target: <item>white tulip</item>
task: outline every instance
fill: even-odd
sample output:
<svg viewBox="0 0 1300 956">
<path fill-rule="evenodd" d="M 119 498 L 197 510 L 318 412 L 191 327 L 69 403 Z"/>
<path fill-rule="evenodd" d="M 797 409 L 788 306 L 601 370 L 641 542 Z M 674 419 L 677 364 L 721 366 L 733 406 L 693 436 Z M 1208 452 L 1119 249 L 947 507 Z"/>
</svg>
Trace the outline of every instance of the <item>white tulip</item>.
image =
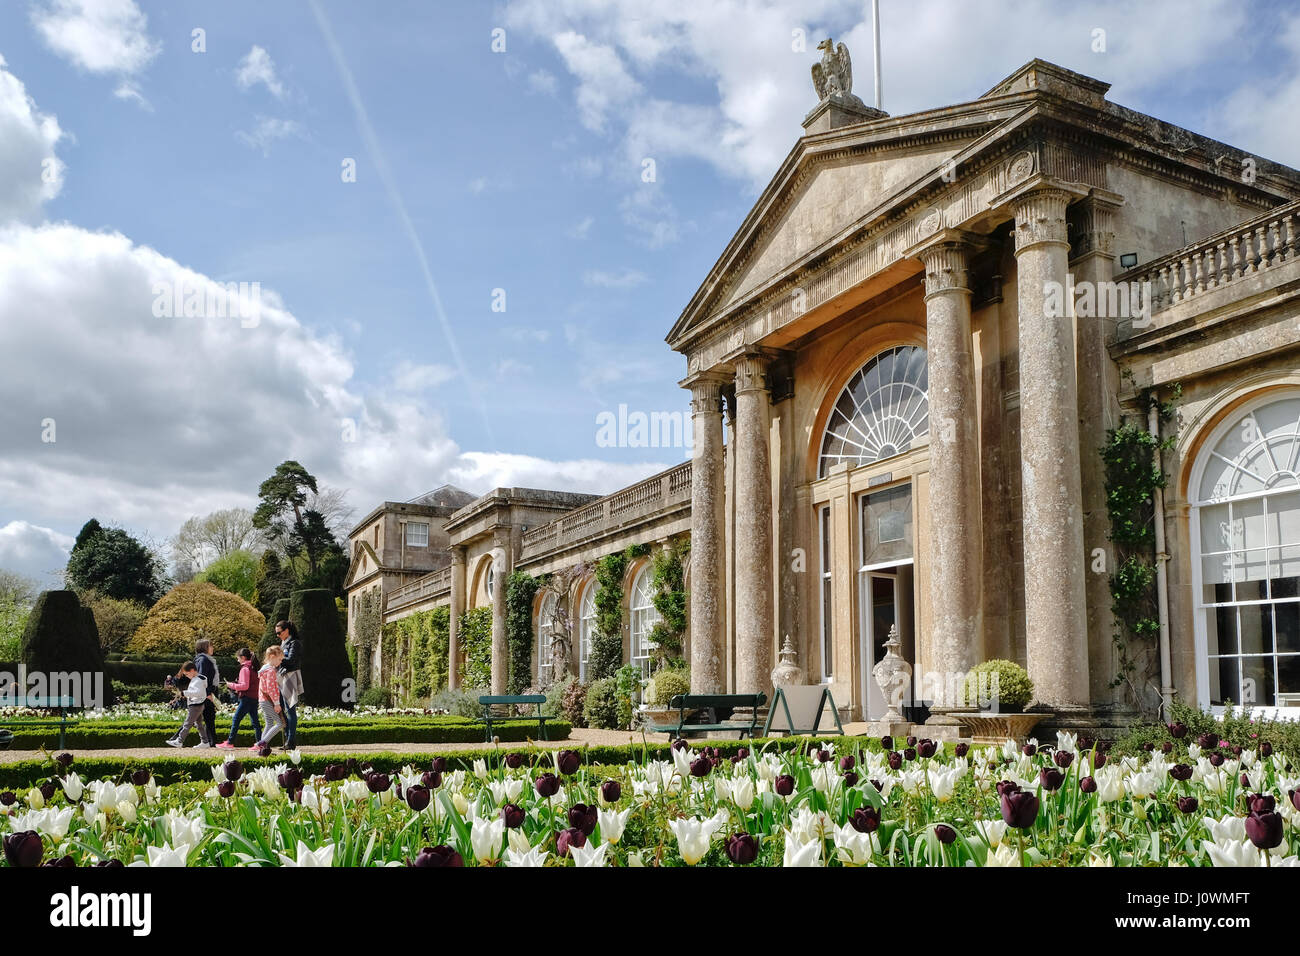
<svg viewBox="0 0 1300 956">
<path fill-rule="evenodd" d="M 473 761 L 473 772 L 475 776 L 482 780 L 486 780 L 489 774 L 487 764 L 485 759 L 480 758 Z"/>
<path fill-rule="evenodd" d="M 606 853 L 610 844 L 603 842 L 597 845 L 590 843 L 582 847 L 571 845 L 569 849 L 569 854 L 573 859 L 576 867 L 604 867 Z"/>
<path fill-rule="evenodd" d="M 695 756 L 688 747 L 684 747 L 679 749 L 670 749 L 671 758 L 676 772 L 684 778 L 690 778 L 690 765 Z"/>
<path fill-rule="evenodd" d="M 292 859 L 283 853 L 277 853 L 283 867 L 332 867 L 335 847 L 333 843 L 323 844 L 314 851 L 299 839 L 296 850 L 296 859 Z"/>
<path fill-rule="evenodd" d="M 991 847 L 996 847 L 1002 842 L 1007 830 L 1007 824 L 1002 820 L 975 820 L 974 825 Z"/>
<path fill-rule="evenodd" d="M 1244 841 L 1228 840 L 1221 842 L 1202 841 L 1202 845 L 1216 867 L 1253 867 L 1266 865 L 1262 854 L 1248 840 Z"/>
<path fill-rule="evenodd" d="M 507 845 L 509 850 L 513 851 L 517 854 L 523 854 L 533 849 L 526 834 L 519 828 L 507 830 Z"/>
<path fill-rule="evenodd" d="M 1019 849 L 1008 844 L 1002 844 L 987 856 L 985 866 L 990 867 L 1018 867 L 1023 866 Z"/>
<path fill-rule="evenodd" d="M 755 791 L 753 779 L 748 776 L 735 778 L 730 787 L 730 799 L 743 811 L 747 811 L 753 804 L 755 797 Z"/>
<path fill-rule="evenodd" d="M 289 759 L 294 766 L 297 766 L 301 763 L 302 755 L 299 749 L 295 749 L 288 752 L 287 755 Z"/>
<path fill-rule="evenodd" d="M 505 827 L 504 822 L 499 816 L 489 821 L 478 819 L 473 820 L 471 826 L 471 846 L 473 854 L 479 862 L 496 859 L 500 852 Z"/>
<path fill-rule="evenodd" d="M 452 796 L 452 802 L 456 811 L 460 816 L 464 817 L 468 814 L 469 808 L 469 802 L 466 796 L 461 792 L 455 792 Z"/>
<path fill-rule="evenodd" d="M 1189 758 L 1195 761 L 1200 757 L 1202 752 L 1200 746 L 1195 743 L 1188 744 L 1188 750 Z"/>
<path fill-rule="evenodd" d="M 539 848 L 526 847 L 523 851 L 511 847 L 506 850 L 505 862 L 507 867 L 540 867 L 544 866 L 549 853 Z"/>
<path fill-rule="evenodd" d="M 793 832 L 786 832 L 783 859 L 783 867 L 821 867 L 821 854 L 822 844 L 820 840 L 808 842 L 800 842 Z"/>
<path fill-rule="evenodd" d="M 45 801 L 42 793 L 36 788 L 31 788 L 25 798 L 30 807 L 36 810 L 42 809 L 45 805 Z"/>
<path fill-rule="evenodd" d="M 164 867 L 186 867 L 189 847 L 183 847 L 174 848 L 165 844 L 161 847 L 151 846 L 146 847 L 147 860 L 133 862 L 130 866 L 155 868 Z"/>
<path fill-rule="evenodd" d="M 119 803 L 117 807 L 117 811 L 123 822 L 128 825 L 134 824 L 137 819 L 137 811 L 135 806 L 129 802 L 124 800 Z"/>
<path fill-rule="evenodd" d="M 716 816 L 704 820 L 685 818 L 674 819 L 668 823 L 677 840 L 679 852 L 685 862 L 689 865 L 694 865 L 706 856 L 709 850 L 712 836 L 723 824 Z"/>
<path fill-rule="evenodd" d="M 643 860 L 641 851 L 629 851 L 627 865 L 630 868 L 634 867 L 639 868 L 644 868 L 645 865 Z"/>
<path fill-rule="evenodd" d="M 847 865 L 856 866 L 865 866 L 870 864 L 873 853 L 880 848 L 874 834 L 859 832 L 847 824 L 834 831 L 833 836 L 838 859 Z"/>
<path fill-rule="evenodd" d="M 621 812 L 613 811 L 608 811 L 602 808 L 598 808 L 597 813 L 599 827 L 602 841 L 612 844 L 617 844 L 621 838 L 625 828 L 626 823 L 632 812 L 630 808 Z"/>
<path fill-rule="evenodd" d="M 75 802 L 79 801 L 85 789 L 82 781 L 76 773 L 71 773 L 60 781 L 65 794 L 69 800 Z"/>
<path fill-rule="evenodd" d="M 1056 735 L 1057 739 L 1057 750 L 1066 751 L 1073 754 L 1077 752 L 1077 735 L 1064 731 L 1058 731 Z"/>
<path fill-rule="evenodd" d="M 930 788 L 936 799 L 941 802 L 945 802 L 951 799 L 957 783 L 963 774 L 957 769 L 948 770 L 931 767 L 927 772 Z"/>
<path fill-rule="evenodd" d="M 1235 842 L 1248 841 L 1245 825 L 1245 818 L 1228 815 L 1219 820 L 1208 817 L 1203 817 L 1203 825 L 1210 834 L 1212 841 L 1218 844 L 1226 844 Z"/>
</svg>

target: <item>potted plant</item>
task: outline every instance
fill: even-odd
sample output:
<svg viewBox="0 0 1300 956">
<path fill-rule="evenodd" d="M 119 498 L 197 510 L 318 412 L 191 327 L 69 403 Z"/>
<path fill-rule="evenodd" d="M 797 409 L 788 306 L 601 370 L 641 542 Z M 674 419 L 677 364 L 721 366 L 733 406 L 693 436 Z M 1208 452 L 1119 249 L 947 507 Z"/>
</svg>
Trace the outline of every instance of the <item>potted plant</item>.
<svg viewBox="0 0 1300 956">
<path fill-rule="evenodd" d="M 1033 684 L 1024 668 L 1015 662 L 1003 659 L 994 659 L 980 664 L 969 673 L 962 687 L 962 705 L 971 709 L 958 715 L 975 743 L 998 743 L 1009 738 L 1023 741 L 1039 722 L 1052 715 L 1046 712 L 1025 713 L 1025 708 L 1033 698 Z"/>
</svg>

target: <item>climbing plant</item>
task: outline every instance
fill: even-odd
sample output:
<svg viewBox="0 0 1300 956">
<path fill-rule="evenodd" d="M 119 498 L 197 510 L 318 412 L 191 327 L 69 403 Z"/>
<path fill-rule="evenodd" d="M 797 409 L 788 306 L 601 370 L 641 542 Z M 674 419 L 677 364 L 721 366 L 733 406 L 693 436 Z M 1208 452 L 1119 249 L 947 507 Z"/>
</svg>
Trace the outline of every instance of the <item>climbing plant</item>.
<svg viewBox="0 0 1300 956">
<path fill-rule="evenodd" d="M 622 630 L 624 595 L 623 583 L 629 561 L 649 554 L 649 545 L 639 544 L 630 546 L 623 551 L 603 557 L 597 562 L 595 572 L 597 588 L 594 600 L 596 613 L 596 633 L 593 637 L 588 660 L 588 677 L 591 681 L 615 676 L 623 661 Z"/>
<path fill-rule="evenodd" d="M 1107 431 L 1107 443 L 1100 450 L 1104 466 L 1110 538 L 1114 546 L 1114 569 L 1109 578 L 1114 624 L 1113 640 L 1118 652 L 1117 671 L 1110 686 L 1129 685 L 1140 704 L 1144 698 L 1134 684 L 1139 658 L 1149 658 L 1159 633 L 1158 607 L 1154 584 L 1156 575 L 1154 492 L 1165 487 L 1168 477 L 1156 462 L 1156 453 L 1174 447 L 1174 437 L 1158 438 L 1137 421 L 1124 420 L 1117 428 Z M 1176 385 L 1170 401 L 1156 403 L 1161 424 L 1172 419 L 1181 389 Z M 1150 395 L 1142 395 L 1144 400 L 1155 401 Z"/>
<path fill-rule="evenodd" d="M 492 607 L 485 606 L 465 611 L 460 620 L 458 638 L 461 651 L 466 658 L 461 686 L 468 690 L 491 688 Z"/>
<path fill-rule="evenodd" d="M 365 692 L 372 684 L 372 661 L 375 644 L 381 639 L 381 619 L 379 593 L 372 588 L 361 595 L 354 627 L 356 652 L 355 657 L 355 667 L 358 695 Z"/>
<path fill-rule="evenodd" d="M 673 543 L 669 549 L 656 552 L 652 562 L 653 604 L 661 620 L 651 629 L 650 639 L 657 645 L 656 658 L 656 669 L 681 658 L 683 647 L 683 636 L 686 630 L 688 597 L 684 584 L 683 559 L 689 551 L 689 539 L 682 538 Z"/>
<path fill-rule="evenodd" d="M 532 617 L 533 601 L 541 582 L 524 572 L 514 571 L 508 580 L 506 596 L 506 625 L 509 660 L 507 692 L 511 694 L 520 694 L 532 684 L 532 651 L 534 640 Z"/>
</svg>

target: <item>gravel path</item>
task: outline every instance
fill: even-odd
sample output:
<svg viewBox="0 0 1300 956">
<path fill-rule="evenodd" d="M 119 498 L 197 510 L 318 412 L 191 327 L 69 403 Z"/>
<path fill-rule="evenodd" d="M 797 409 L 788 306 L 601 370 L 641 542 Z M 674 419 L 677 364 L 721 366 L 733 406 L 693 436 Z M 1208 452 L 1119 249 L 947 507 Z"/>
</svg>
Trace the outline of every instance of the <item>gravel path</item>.
<svg viewBox="0 0 1300 956">
<path fill-rule="evenodd" d="M 378 743 L 320 746 L 305 745 L 300 748 L 303 753 L 360 754 L 378 752 L 421 754 L 482 748 L 483 743 Z M 609 746 L 648 743 L 667 743 L 671 739 L 665 734 L 642 734 L 638 732 L 586 729 L 574 729 L 569 739 L 562 741 L 536 741 L 537 746 L 554 749 L 570 748 L 577 749 L 584 745 Z M 74 756 L 92 758 L 113 756 L 146 760 L 156 758 L 182 755 L 217 760 L 227 753 L 245 757 L 249 752 L 243 747 L 230 752 L 220 749 L 197 750 L 192 747 L 181 750 L 163 747 L 115 750 L 107 749 L 70 749 Z M 0 750 L 0 764 L 42 758 L 40 751 Z M 865 733 L 866 724 L 844 724 L 845 734 L 854 735 Z M 506 750 L 514 749 L 524 744 L 502 743 L 500 747 Z M 704 745 L 705 741 L 691 741 L 693 747 Z M 277 748 L 272 755 L 283 753 Z"/>
</svg>

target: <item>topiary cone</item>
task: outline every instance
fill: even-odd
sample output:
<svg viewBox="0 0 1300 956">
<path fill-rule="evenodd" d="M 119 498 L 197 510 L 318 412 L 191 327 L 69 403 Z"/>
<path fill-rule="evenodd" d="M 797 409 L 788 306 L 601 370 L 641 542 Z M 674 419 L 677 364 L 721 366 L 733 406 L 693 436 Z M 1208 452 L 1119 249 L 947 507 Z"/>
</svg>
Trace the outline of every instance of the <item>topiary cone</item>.
<svg viewBox="0 0 1300 956">
<path fill-rule="evenodd" d="M 259 646 L 259 654 L 264 654 L 267 648 L 279 642 L 275 634 L 275 625 L 281 620 L 289 619 L 291 611 L 291 601 L 287 597 L 276 601 L 274 605 L 273 612 L 266 620 L 266 627 Z"/>
<path fill-rule="evenodd" d="M 302 645 L 303 702 L 313 706 L 326 707 L 352 706 L 344 700 L 345 682 L 354 678 L 347 653 L 345 636 L 340 627 L 333 591 L 326 589 L 309 589 L 291 592 L 289 618 L 296 626 Z"/>
<path fill-rule="evenodd" d="M 58 672 L 98 673 L 104 670 L 104 660 L 92 614 L 88 608 L 83 607 L 76 593 L 69 589 L 41 592 L 30 614 L 22 637 L 21 656 L 29 671 L 50 674 Z"/>
</svg>

